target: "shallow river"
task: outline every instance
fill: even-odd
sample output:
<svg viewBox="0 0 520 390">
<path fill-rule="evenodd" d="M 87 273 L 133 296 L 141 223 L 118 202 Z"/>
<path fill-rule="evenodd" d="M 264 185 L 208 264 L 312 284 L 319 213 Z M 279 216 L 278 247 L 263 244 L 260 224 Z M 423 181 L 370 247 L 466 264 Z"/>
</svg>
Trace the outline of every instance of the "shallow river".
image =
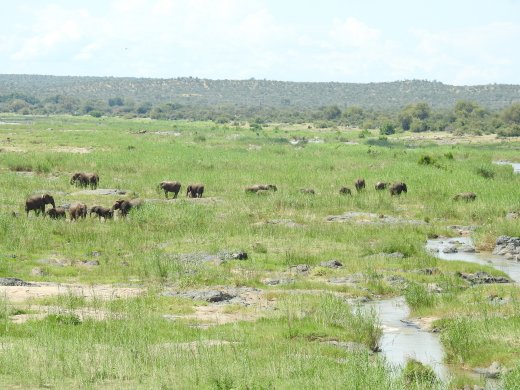
<svg viewBox="0 0 520 390">
<path fill-rule="evenodd" d="M 388 362 L 396 366 L 405 366 L 407 358 L 413 358 L 432 367 L 440 378 L 445 379 L 449 378 L 449 369 L 442 363 L 444 354 L 439 338 L 437 334 L 424 331 L 407 320 L 410 312 L 403 297 L 393 298 L 393 299 L 370 302 L 366 304 L 366 308 L 373 308 L 378 315 L 383 331 L 383 336 L 381 340 L 381 349 Z M 449 246 L 473 245 L 472 239 L 468 237 L 456 237 L 458 238 L 433 239 L 427 241 L 426 248 L 441 259 L 449 261 L 464 261 L 491 266 L 504 272 L 516 283 L 520 283 L 520 263 L 505 259 L 504 257 L 487 253 L 467 253 L 463 252 L 453 253 L 444 253 L 443 249 Z M 496 388 L 497 382 L 488 382 L 489 388 Z"/>
</svg>

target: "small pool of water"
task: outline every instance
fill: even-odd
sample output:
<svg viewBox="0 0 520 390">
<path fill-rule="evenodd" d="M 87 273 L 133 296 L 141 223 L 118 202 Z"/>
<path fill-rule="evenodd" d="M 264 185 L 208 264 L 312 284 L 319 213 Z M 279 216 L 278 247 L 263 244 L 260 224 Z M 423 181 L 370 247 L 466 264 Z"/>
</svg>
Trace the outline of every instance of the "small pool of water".
<svg viewBox="0 0 520 390">
<path fill-rule="evenodd" d="M 383 335 L 380 341 L 381 352 L 390 364 L 397 366 L 404 367 L 408 358 L 412 358 L 424 364 L 431 366 L 439 377 L 444 380 L 448 379 L 449 372 L 446 366 L 442 363 L 444 354 L 438 335 L 422 330 L 418 327 L 404 320 L 409 317 L 410 311 L 403 297 L 399 297 L 391 299 L 370 302 L 365 305 L 365 309 L 373 309 L 378 316 L 383 331 Z"/>
<path fill-rule="evenodd" d="M 517 283 L 520 283 L 520 263 L 514 260 L 510 260 L 498 255 L 494 255 L 488 252 L 476 253 L 456 252 L 458 253 L 444 253 L 443 249 L 460 244 L 453 244 L 449 241 L 455 241 L 463 245 L 474 245 L 473 240 L 469 237 L 456 237 L 458 238 L 431 239 L 427 241 L 426 249 L 431 251 L 436 256 L 441 259 L 451 261 L 464 261 L 491 266 L 506 273 L 511 279 Z"/>
</svg>

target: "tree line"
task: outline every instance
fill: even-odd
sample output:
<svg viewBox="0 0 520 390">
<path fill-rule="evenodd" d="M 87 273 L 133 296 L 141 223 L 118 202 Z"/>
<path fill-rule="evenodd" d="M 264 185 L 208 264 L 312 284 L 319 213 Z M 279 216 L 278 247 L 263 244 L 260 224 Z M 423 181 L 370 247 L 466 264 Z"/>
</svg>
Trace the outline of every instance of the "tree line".
<svg viewBox="0 0 520 390">
<path fill-rule="evenodd" d="M 259 131 L 266 123 L 311 123 L 316 127 L 325 128 L 339 126 L 346 126 L 367 129 L 379 128 L 382 134 L 388 135 L 400 130 L 416 132 L 433 131 L 444 131 L 477 134 L 485 134 L 496 133 L 503 136 L 520 136 L 520 103 L 514 103 L 500 110 L 489 110 L 473 101 L 458 100 L 452 108 L 433 109 L 427 102 L 421 102 L 409 104 L 397 110 L 366 108 L 355 106 L 343 107 L 339 105 L 330 105 L 313 108 L 254 106 L 224 104 L 214 105 L 194 105 L 171 102 L 154 104 L 147 102 L 137 102 L 132 99 L 120 97 L 112 97 L 105 100 L 97 99 L 85 99 L 60 95 L 53 96 L 42 99 L 18 93 L 0 96 L 0 112 L 27 115 L 50 115 L 57 114 L 90 115 L 94 117 L 109 116 L 119 116 L 127 118 L 146 117 L 154 119 L 177 120 L 193 120 L 212 121 L 222 124 L 239 124 L 248 123 L 254 131 Z"/>
</svg>

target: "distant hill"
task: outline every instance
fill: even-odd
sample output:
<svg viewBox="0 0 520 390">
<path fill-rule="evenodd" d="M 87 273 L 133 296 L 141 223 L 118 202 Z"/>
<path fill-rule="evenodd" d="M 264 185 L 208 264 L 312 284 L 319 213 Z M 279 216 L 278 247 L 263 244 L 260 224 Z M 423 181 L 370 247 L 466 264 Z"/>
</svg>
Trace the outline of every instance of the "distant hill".
<svg viewBox="0 0 520 390">
<path fill-rule="evenodd" d="M 59 95 L 86 100 L 106 100 L 116 98 L 130 99 L 138 103 L 148 102 L 154 104 L 171 102 L 193 106 L 231 105 L 257 107 L 313 108 L 330 105 L 337 105 L 341 107 L 354 106 L 384 110 L 391 109 L 400 109 L 408 104 L 422 101 L 430 104 L 433 109 L 452 108 L 458 100 L 471 100 L 488 109 L 500 109 L 520 101 L 520 85 L 510 85 L 498 84 L 474 86 L 452 86 L 437 82 L 416 80 L 379 83 L 297 82 L 290 82 L 263 80 L 214 80 L 194 78 L 157 79 L 145 78 L 89 77 L 49 76 L 41 75 L 0 75 L 0 97 L 15 94 L 21 94 L 43 100 Z"/>
</svg>

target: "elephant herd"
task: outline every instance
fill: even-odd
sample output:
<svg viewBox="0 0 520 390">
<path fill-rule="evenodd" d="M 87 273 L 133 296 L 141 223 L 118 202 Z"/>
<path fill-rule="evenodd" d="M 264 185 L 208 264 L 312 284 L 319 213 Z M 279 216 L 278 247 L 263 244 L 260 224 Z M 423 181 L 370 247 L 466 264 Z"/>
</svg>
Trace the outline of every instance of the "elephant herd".
<svg viewBox="0 0 520 390">
<path fill-rule="evenodd" d="M 87 214 L 90 216 L 94 215 L 101 219 L 107 220 L 113 218 L 115 210 L 119 210 L 120 216 L 126 217 L 131 209 L 139 207 L 142 203 L 142 200 L 138 199 L 127 200 L 121 199 L 116 201 L 110 208 L 98 205 L 94 206 L 89 209 L 85 203 L 75 203 L 68 208 L 69 217 L 72 222 L 81 218 L 86 218 Z M 28 217 L 30 211 L 34 211 L 36 215 L 48 216 L 53 219 L 65 219 L 67 211 L 64 207 L 56 207 L 54 199 L 51 195 L 47 194 L 31 196 L 25 200 L 25 210 Z M 85 173 L 79 172 L 73 174 L 70 180 L 70 184 L 82 187 L 89 187 L 92 189 L 96 189 L 99 183 L 99 176 L 95 173 Z M 165 192 L 166 199 L 168 196 L 168 192 L 172 192 L 176 198 L 181 188 L 181 183 L 177 181 L 163 181 L 157 186 Z M 204 185 L 200 184 L 191 184 L 187 186 L 186 196 L 193 198 L 201 198 L 204 191 Z M 45 208 L 47 204 L 53 206 L 46 211 Z"/>
</svg>

